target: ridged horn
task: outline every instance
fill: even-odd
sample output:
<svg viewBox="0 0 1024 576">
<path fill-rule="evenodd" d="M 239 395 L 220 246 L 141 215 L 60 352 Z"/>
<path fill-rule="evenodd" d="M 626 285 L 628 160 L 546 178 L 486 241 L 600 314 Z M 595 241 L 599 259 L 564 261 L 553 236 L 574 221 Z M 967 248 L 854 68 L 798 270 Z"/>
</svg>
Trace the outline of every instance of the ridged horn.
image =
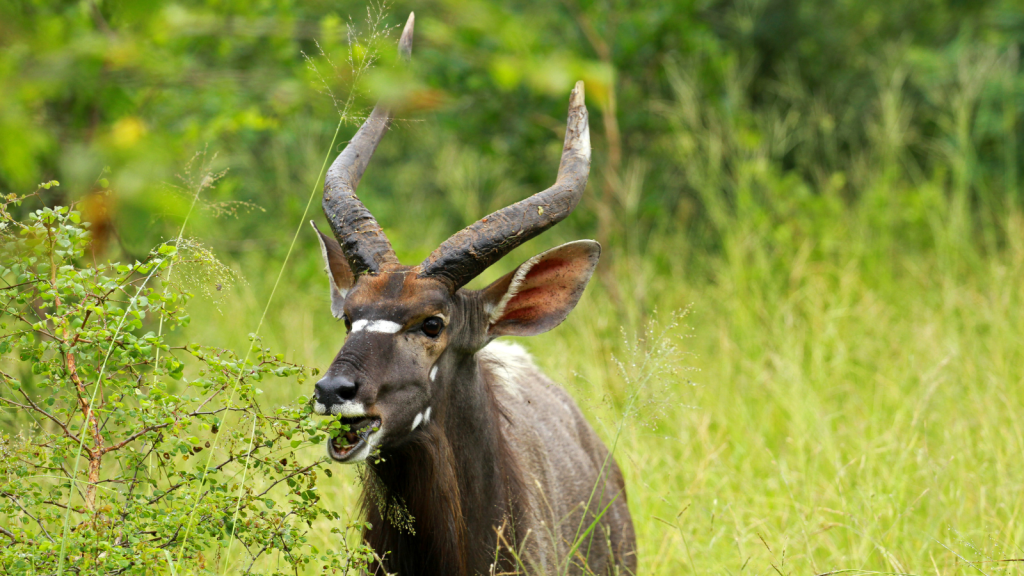
<svg viewBox="0 0 1024 576">
<path fill-rule="evenodd" d="M 563 151 L 556 181 L 553 186 L 526 199 L 492 213 L 452 236 L 437 248 L 421 265 L 421 276 L 429 276 L 442 280 L 454 291 L 466 284 L 513 249 L 556 224 L 569 215 L 578 203 L 586 187 L 591 159 L 591 151 L 587 109 L 585 105 L 584 85 L 580 80 L 571 92 Z"/>
<path fill-rule="evenodd" d="M 399 263 L 390 243 L 379 224 L 354 193 L 369 161 L 390 124 L 392 117 L 390 110 L 379 103 L 346 147 L 332 164 L 326 175 L 322 205 L 331 229 L 342 249 L 354 275 L 377 272 L 386 265 Z M 414 25 L 414 12 L 410 14 L 399 41 L 399 53 L 406 61 L 410 60 Z"/>
</svg>

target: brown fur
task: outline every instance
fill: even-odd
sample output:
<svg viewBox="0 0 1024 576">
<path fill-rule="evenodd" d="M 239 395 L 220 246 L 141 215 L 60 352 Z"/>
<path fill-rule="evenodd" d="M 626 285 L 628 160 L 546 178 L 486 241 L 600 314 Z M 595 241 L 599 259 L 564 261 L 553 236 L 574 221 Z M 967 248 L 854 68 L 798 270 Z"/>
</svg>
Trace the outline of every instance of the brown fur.
<svg viewBox="0 0 1024 576">
<path fill-rule="evenodd" d="M 501 367 L 488 357 L 481 362 L 474 357 L 467 365 L 478 376 L 457 389 L 465 396 L 479 396 L 488 408 L 483 412 L 458 418 L 439 418 L 414 440 L 381 453 L 381 460 L 367 466 L 372 478 L 363 494 L 363 507 L 372 526 L 365 539 L 385 559 L 378 570 L 405 576 L 433 574 L 465 575 L 526 573 L 613 574 L 615 564 L 625 573 L 635 572 L 634 538 L 621 474 L 616 464 L 566 392 L 531 367 L 531 378 L 509 383 L 502 382 Z M 389 513 L 379 507 L 383 503 L 402 502 L 414 519 L 415 534 L 384 519 Z M 496 440 L 490 447 L 469 431 L 482 428 Z M 588 538 L 580 538 L 601 511 L 609 508 Z M 575 541 L 583 541 L 573 559 L 567 557 Z M 385 498 L 376 497 L 370 490 L 385 490 Z M 593 501 L 583 514 L 593 490 Z M 487 462 L 480 474 L 479 462 Z M 450 437 L 461 436 L 462 443 Z"/>
<path fill-rule="evenodd" d="M 434 573 L 443 574 L 468 574 L 467 561 L 471 552 L 468 545 L 455 459 L 444 430 L 435 426 L 427 434 L 391 453 L 387 459 L 369 467 L 368 473 L 373 475 L 362 495 L 363 508 L 372 527 L 365 534 L 366 542 L 383 557 L 387 571 L 407 575 Z M 404 506 L 414 519 L 414 527 L 397 526 L 384 518 L 390 515 L 381 508 L 381 503 L 390 506 Z M 383 494 L 370 494 L 371 490 L 382 490 Z"/>
</svg>

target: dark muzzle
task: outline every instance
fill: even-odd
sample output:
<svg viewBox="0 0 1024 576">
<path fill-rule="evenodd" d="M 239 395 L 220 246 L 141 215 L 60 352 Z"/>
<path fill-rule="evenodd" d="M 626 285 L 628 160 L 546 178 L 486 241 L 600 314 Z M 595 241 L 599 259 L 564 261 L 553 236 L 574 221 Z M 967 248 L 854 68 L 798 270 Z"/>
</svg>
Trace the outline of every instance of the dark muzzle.
<svg viewBox="0 0 1024 576">
<path fill-rule="evenodd" d="M 345 401 L 351 400 L 355 397 L 358 390 L 357 384 L 348 378 L 340 375 L 329 374 L 315 384 L 314 396 L 317 402 L 329 408 L 336 404 L 340 404 Z"/>
</svg>

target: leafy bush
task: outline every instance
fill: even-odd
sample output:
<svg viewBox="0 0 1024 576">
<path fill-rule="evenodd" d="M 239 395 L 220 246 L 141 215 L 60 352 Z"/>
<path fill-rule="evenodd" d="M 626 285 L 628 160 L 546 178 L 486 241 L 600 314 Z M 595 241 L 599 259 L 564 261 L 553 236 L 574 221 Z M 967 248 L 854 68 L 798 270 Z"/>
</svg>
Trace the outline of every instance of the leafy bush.
<svg viewBox="0 0 1024 576">
<path fill-rule="evenodd" d="M 12 218 L 6 208 L 25 199 L 11 195 L 0 206 L 0 300 L 4 309 L 0 318 L 0 419 L 5 420 L 0 441 L 0 537 L 8 541 L 0 550 L 0 567 L 5 574 L 148 574 L 154 569 L 175 574 L 292 573 L 309 564 L 318 571 L 344 573 L 363 565 L 365 548 L 347 549 L 319 551 L 305 537 L 315 519 L 336 521 L 339 515 L 323 506 L 317 484 L 324 460 L 301 462 L 292 453 L 305 442 L 322 442 L 334 421 L 313 420 L 307 399 L 271 410 L 257 405 L 261 382 L 271 378 L 296 378 L 300 384 L 311 372 L 268 351 L 255 336 L 246 355 L 189 342 L 176 346 L 169 333 L 188 326 L 189 292 L 165 280 L 176 265 L 215 265 L 206 252 L 164 243 L 135 264 L 89 263 L 85 257 L 90 240 L 89 227 L 71 207 L 37 209 L 22 223 Z M 272 553 L 278 556 L 275 566 L 260 561 Z"/>
</svg>

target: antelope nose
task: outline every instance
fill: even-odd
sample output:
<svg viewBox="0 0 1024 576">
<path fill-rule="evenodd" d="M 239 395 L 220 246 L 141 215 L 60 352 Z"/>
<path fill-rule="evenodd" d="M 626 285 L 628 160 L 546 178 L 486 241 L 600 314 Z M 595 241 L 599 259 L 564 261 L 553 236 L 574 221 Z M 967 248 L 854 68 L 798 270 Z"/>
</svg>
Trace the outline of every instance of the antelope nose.
<svg viewBox="0 0 1024 576">
<path fill-rule="evenodd" d="M 358 386 L 355 382 L 343 376 L 334 376 L 328 375 L 316 383 L 315 388 L 315 397 L 318 402 L 326 406 L 342 403 L 344 401 L 353 399 L 356 394 Z"/>
</svg>

